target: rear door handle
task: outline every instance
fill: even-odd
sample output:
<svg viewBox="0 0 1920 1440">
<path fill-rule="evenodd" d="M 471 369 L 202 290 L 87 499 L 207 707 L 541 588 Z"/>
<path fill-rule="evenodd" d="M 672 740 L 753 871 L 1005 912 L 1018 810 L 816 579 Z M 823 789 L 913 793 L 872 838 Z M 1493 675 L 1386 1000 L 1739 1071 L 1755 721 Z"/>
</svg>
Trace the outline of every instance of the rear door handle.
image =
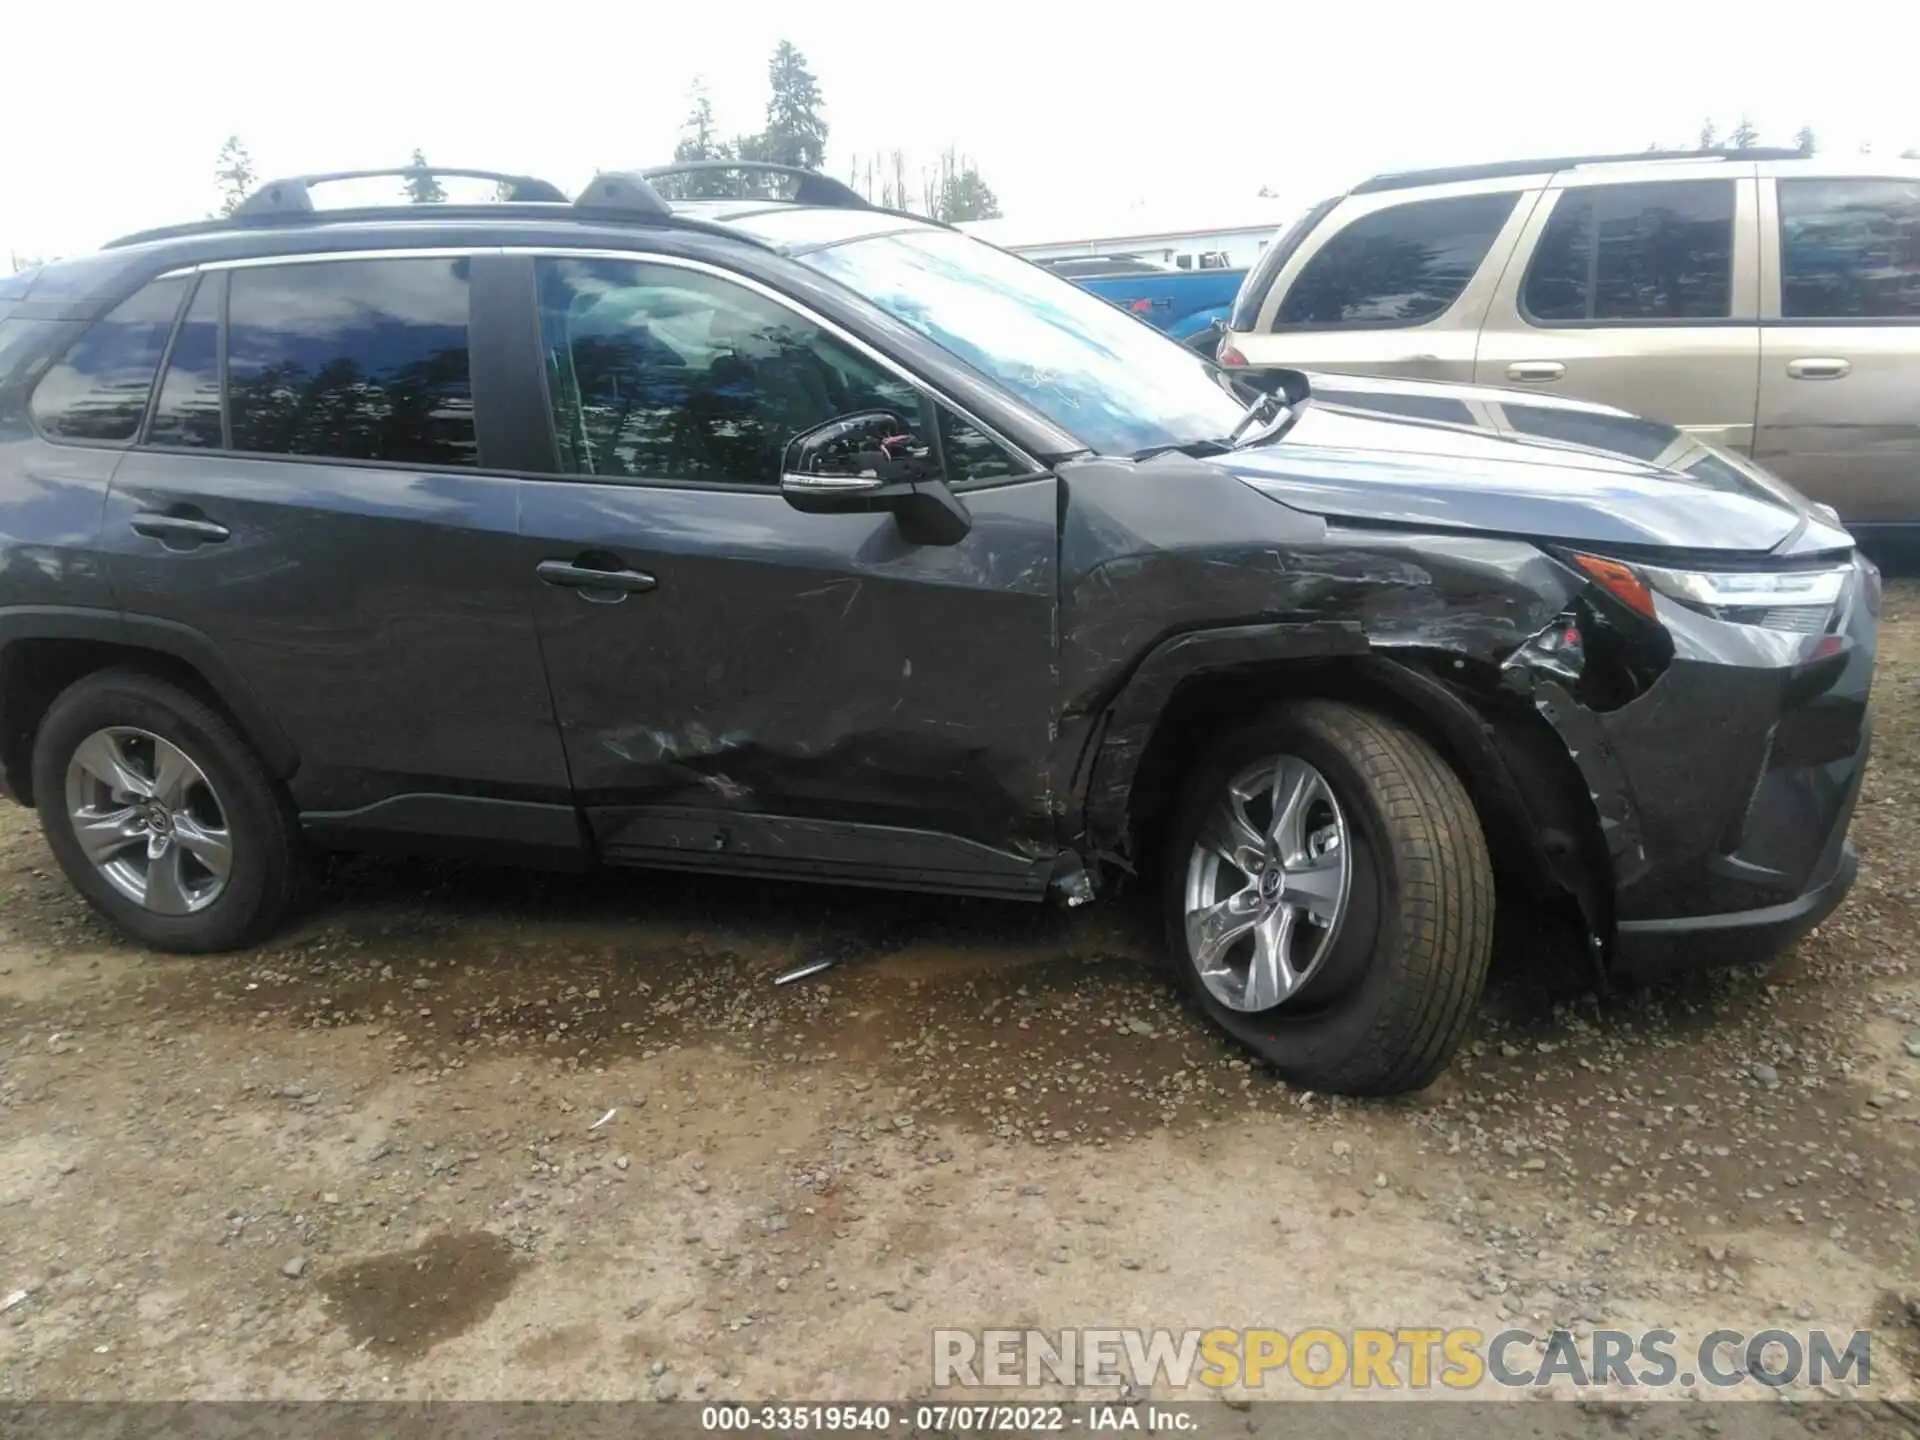
<svg viewBox="0 0 1920 1440">
<path fill-rule="evenodd" d="M 173 548 L 226 542 L 231 533 L 228 527 L 198 516 L 155 512 L 139 512 L 131 519 L 130 526 L 138 535 L 159 540 Z"/>
<path fill-rule="evenodd" d="M 1521 383 L 1547 383 L 1559 380 L 1564 376 L 1566 365 L 1557 361 L 1520 361 L 1509 364 L 1506 371 L 1507 379 Z"/>
<path fill-rule="evenodd" d="M 1838 357 L 1807 357 L 1790 360 L 1786 366 L 1789 378 L 1815 380 L 1843 378 L 1850 373 L 1851 367 L 1849 360 Z"/>
<path fill-rule="evenodd" d="M 649 592 L 657 587 L 654 575 L 631 569 L 602 569 L 560 560 L 545 560 L 536 567 L 538 578 L 546 584 L 580 591 L 584 599 L 598 603 L 617 603 L 628 594 Z"/>
</svg>

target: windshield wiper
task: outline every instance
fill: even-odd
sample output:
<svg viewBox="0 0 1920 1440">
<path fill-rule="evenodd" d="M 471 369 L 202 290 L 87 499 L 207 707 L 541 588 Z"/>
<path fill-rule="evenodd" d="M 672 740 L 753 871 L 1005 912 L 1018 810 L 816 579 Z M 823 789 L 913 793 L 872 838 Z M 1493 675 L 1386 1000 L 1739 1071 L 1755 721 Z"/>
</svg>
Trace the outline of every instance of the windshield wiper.
<svg viewBox="0 0 1920 1440">
<path fill-rule="evenodd" d="M 1268 393 L 1257 398 L 1222 443 L 1229 449 L 1239 448 L 1242 436 L 1255 426 L 1269 430 L 1291 417 L 1291 409 L 1279 393 Z M 1257 437 L 1246 444 L 1257 443 Z"/>
<path fill-rule="evenodd" d="M 1202 439 L 1191 441 L 1172 443 L 1148 447 L 1133 453 L 1130 458 L 1137 462 L 1148 460 L 1160 455 L 1177 452 L 1197 458 L 1227 453 L 1232 447 L 1228 444 L 1213 439 Z"/>
<path fill-rule="evenodd" d="M 1251 445 L 1269 437 L 1275 428 L 1290 419 L 1293 412 L 1281 394 L 1261 394 L 1248 408 L 1242 418 L 1227 436 L 1218 440 L 1209 439 L 1172 443 L 1149 447 L 1136 452 L 1130 458 L 1136 461 L 1144 461 L 1163 454 L 1177 452 L 1196 457 L 1225 454 L 1244 445 Z M 1241 437 L 1255 426 L 1261 427 L 1261 433 L 1243 442 Z"/>
</svg>

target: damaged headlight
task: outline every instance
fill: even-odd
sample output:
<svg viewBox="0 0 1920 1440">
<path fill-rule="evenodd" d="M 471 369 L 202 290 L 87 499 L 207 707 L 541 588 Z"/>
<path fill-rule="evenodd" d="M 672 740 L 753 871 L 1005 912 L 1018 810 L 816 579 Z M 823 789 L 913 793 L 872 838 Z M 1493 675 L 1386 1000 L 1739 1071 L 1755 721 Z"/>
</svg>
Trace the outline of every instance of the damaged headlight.
<svg viewBox="0 0 1920 1440">
<path fill-rule="evenodd" d="M 1579 567 L 1617 599 L 1648 618 L 1658 618 L 1653 597 L 1656 593 L 1721 621 L 1798 634 L 1819 634 L 1826 630 L 1854 572 L 1853 564 L 1779 571 L 1719 571 L 1685 570 L 1619 561 L 1582 553 L 1570 557 Z"/>
</svg>

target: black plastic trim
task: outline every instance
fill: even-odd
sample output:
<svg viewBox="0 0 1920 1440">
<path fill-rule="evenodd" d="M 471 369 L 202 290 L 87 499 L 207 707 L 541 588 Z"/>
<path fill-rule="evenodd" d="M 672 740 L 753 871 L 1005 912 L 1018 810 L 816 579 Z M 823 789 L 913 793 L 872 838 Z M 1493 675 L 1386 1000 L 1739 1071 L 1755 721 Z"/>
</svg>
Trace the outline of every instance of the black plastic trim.
<svg viewBox="0 0 1920 1440">
<path fill-rule="evenodd" d="M 516 475 L 556 467 L 558 454 L 552 430 L 552 409 L 546 387 L 531 257 L 524 255 L 480 254 L 473 257 L 470 284 L 469 349 L 479 458 L 486 468 Z"/>
<path fill-rule="evenodd" d="M 304 811 L 299 818 L 303 829 L 320 844 L 357 849 L 401 849 L 501 860 L 501 850 L 582 863 L 589 852 L 578 810 L 569 805 L 425 792 L 393 795 L 369 805 L 348 811 Z"/>
<path fill-rule="evenodd" d="M 1044 897 L 1059 855 L 1028 856 L 1002 851 L 957 836 L 911 828 L 819 819 L 664 806 L 593 808 L 585 813 L 603 858 L 610 863 L 680 870 L 693 870 L 992 897 L 1037 900 Z"/>
</svg>

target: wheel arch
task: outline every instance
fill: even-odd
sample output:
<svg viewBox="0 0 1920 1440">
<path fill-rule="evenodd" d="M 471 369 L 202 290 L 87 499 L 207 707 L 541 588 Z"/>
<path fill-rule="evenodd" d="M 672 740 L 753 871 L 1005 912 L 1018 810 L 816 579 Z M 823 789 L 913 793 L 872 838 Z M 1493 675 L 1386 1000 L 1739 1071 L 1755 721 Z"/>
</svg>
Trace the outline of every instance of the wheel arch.
<svg viewBox="0 0 1920 1440">
<path fill-rule="evenodd" d="M 1383 713 L 1423 736 L 1459 775 L 1481 818 L 1500 891 L 1563 907 L 1571 900 L 1584 933 L 1605 937 L 1611 933 L 1611 875 L 1597 813 L 1580 772 L 1560 739 L 1532 710 L 1501 691 L 1489 666 L 1444 653 L 1373 651 L 1357 625 L 1247 626 L 1174 639 L 1150 654 L 1106 711 L 1088 768 L 1080 849 L 1130 870 L 1149 870 L 1159 862 L 1156 845 L 1196 746 L 1225 718 L 1252 708 L 1304 697 L 1342 700 Z"/>
<path fill-rule="evenodd" d="M 183 625 L 95 610 L 40 608 L 0 611 L 0 781 L 17 802 L 32 805 L 32 750 L 41 722 L 58 696 L 82 677 L 112 667 L 134 668 L 181 685 L 224 713 L 259 754 L 273 777 L 284 781 L 295 772 L 299 759 L 289 739 L 241 676 L 206 637 Z"/>
</svg>

